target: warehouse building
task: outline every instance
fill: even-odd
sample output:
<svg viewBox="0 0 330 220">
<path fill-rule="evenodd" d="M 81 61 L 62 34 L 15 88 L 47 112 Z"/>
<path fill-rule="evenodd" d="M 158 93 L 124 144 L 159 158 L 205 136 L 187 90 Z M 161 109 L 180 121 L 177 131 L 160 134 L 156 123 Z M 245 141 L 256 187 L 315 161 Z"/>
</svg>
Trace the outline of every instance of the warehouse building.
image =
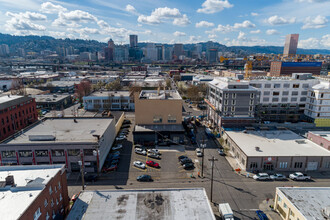
<svg viewBox="0 0 330 220">
<path fill-rule="evenodd" d="M 225 142 L 231 153 L 236 159 L 240 168 L 247 171 L 302 171 L 330 171 L 330 151 L 327 150 L 309 140 L 304 138 L 289 130 L 256 130 L 250 130 L 238 131 L 226 130 L 224 136 Z"/>
<path fill-rule="evenodd" d="M 51 95 L 31 95 L 31 97 L 35 98 L 36 104 L 38 109 L 59 110 L 66 108 L 71 104 L 72 104 L 72 100 L 71 95 L 61 95 L 53 94 Z"/>
<path fill-rule="evenodd" d="M 309 131 L 307 135 L 307 138 L 311 141 L 328 150 L 330 150 L 330 131 Z"/>
<path fill-rule="evenodd" d="M 65 164 L 68 172 L 80 172 L 80 167 L 78 161 L 84 161 L 85 169 L 86 172 L 97 172 L 97 166 L 101 169 L 113 143 L 115 138 L 115 120 L 108 118 L 56 118 L 45 120 L 21 132 L 14 137 L 0 144 L 0 165 L 28 165 L 51 164 Z"/>
<path fill-rule="evenodd" d="M 322 67 L 322 63 L 320 62 L 289 62 L 273 61 L 272 63 L 271 61 L 270 72 L 270 76 L 277 76 L 275 77 L 282 76 L 291 76 L 293 72 L 294 73 L 311 73 L 314 75 L 320 75 L 320 74 Z"/>
</svg>

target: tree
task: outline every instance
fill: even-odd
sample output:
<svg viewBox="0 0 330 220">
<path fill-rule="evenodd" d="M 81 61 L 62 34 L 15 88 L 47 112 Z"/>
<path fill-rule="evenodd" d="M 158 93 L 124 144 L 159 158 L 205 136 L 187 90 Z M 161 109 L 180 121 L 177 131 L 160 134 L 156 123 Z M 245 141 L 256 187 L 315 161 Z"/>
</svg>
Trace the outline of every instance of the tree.
<svg viewBox="0 0 330 220">
<path fill-rule="evenodd" d="M 189 99 L 193 101 L 199 101 L 200 99 L 199 91 L 200 93 L 200 91 L 198 86 L 193 85 L 187 89 L 186 94 Z"/>
<path fill-rule="evenodd" d="M 83 99 L 83 97 L 89 95 L 91 92 L 91 86 L 90 82 L 86 80 L 87 81 L 81 81 L 80 84 L 77 85 L 76 90 L 76 95 L 78 98 L 80 103 L 82 103 Z"/>
<path fill-rule="evenodd" d="M 170 79 L 166 79 L 166 85 L 167 89 L 171 89 L 172 84 Z"/>
<path fill-rule="evenodd" d="M 14 95 L 12 94 L 21 95 L 26 95 L 26 90 L 21 79 L 16 78 L 12 80 L 11 89 L 11 94 Z"/>
<path fill-rule="evenodd" d="M 106 89 L 112 91 L 116 91 L 121 90 L 122 86 L 121 87 L 120 79 L 116 79 L 115 81 L 108 83 L 105 87 Z"/>
</svg>

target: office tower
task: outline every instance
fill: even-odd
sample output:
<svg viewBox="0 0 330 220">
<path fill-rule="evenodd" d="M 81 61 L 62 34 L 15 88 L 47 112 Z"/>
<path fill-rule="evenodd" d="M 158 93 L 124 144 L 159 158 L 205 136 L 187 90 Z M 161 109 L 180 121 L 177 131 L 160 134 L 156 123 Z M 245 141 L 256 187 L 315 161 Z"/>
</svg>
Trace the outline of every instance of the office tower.
<svg viewBox="0 0 330 220">
<path fill-rule="evenodd" d="M 182 55 L 184 55 L 184 53 L 183 44 L 174 44 L 174 52 L 173 50 L 174 59 L 180 59 L 178 58 Z"/>
<path fill-rule="evenodd" d="M 215 48 L 210 48 L 209 50 L 208 48 L 207 55 L 207 59 L 209 63 L 217 63 L 218 61 L 218 50 Z"/>
<path fill-rule="evenodd" d="M 5 56 L 9 55 L 9 46 L 6 44 L 2 44 L 0 47 L 0 56 Z"/>
<path fill-rule="evenodd" d="M 164 45 L 158 45 L 156 46 L 157 52 L 157 59 L 158 61 L 163 60 L 165 60 L 165 49 Z"/>
<path fill-rule="evenodd" d="M 290 34 L 286 36 L 286 38 L 283 54 L 284 56 L 295 55 L 296 53 L 298 42 L 299 34 Z"/>
<path fill-rule="evenodd" d="M 136 35 L 131 35 L 129 36 L 130 38 L 130 48 L 133 48 L 138 47 L 138 36 Z"/>
<path fill-rule="evenodd" d="M 115 51 L 115 45 L 113 40 L 111 38 L 108 42 L 108 47 L 104 48 L 105 58 L 105 60 L 109 62 L 110 61 L 114 61 Z"/>
<path fill-rule="evenodd" d="M 115 50 L 116 51 L 114 59 L 117 62 L 126 62 L 128 60 L 129 52 L 127 45 L 116 45 Z"/>
</svg>

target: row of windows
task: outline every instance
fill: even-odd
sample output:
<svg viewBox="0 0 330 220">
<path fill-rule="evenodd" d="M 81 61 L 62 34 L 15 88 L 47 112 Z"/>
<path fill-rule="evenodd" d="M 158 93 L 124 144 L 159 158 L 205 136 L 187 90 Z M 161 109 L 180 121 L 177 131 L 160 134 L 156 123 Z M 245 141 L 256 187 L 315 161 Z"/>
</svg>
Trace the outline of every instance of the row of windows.
<svg viewBox="0 0 330 220">
<path fill-rule="evenodd" d="M 14 150 L 10 150 L 8 151 L 2 151 L 1 154 L 2 158 L 16 158 L 16 151 Z M 64 149 L 60 149 L 56 150 L 51 150 L 51 155 L 54 157 L 60 157 L 65 156 L 65 152 Z M 32 157 L 33 153 L 32 154 L 32 150 L 20 150 L 19 149 L 18 154 L 20 157 Z M 49 151 L 47 150 L 35 150 L 35 156 L 38 157 L 48 157 L 49 153 Z M 80 154 L 80 149 L 69 149 L 67 150 L 68 156 L 79 156 Z M 84 149 L 83 151 L 85 156 L 93 156 L 93 149 Z"/>
<path fill-rule="evenodd" d="M 278 169 L 279 168 L 284 168 L 282 169 L 288 168 L 288 162 L 281 162 L 280 161 Z M 303 162 L 295 162 L 293 168 L 302 168 L 303 166 Z M 250 165 L 250 169 L 258 168 L 258 163 L 256 162 L 251 162 Z M 323 162 L 323 167 L 326 168 L 330 168 L 330 163 L 329 161 L 324 163 Z"/>
<path fill-rule="evenodd" d="M 264 97 L 263 100 L 263 102 L 269 102 L 270 100 L 273 102 L 279 102 L 281 100 L 281 102 L 287 102 L 290 100 L 286 97 L 282 97 L 280 100 L 280 98 L 276 97 L 274 97 L 271 99 L 268 97 Z M 296 97 L 291 97 L 290 101 L 292 102 L 296 102 L 298 101 L 298 98 Z M 301 102 L 305 102 L 307 100 L 306 97 L 301 97 L 299 100 Z"/>
<path fill-rule="evenodd" d="M 257 88 L 263 88 L 261 87 L 265 88 L 309 88 L 309 84 L 302 84 L 296 83 L 292 84 L 288 83 L 280 84 L 281 83 L 269 84 L 265 84 L 264 83 L 264 87 L 262 86 L 263 84 L 253 83 L 250 85 Z"/>
<path fill-rule="evenodd" d="M 264 96 L 268 96 L 271 95 L 271 91 L 264 91 L 263 94 Z M 273 91 L 272 95 L 274 96 L 278 96 L 280 95 L 280 91 Z M 297 91 L 292 91 L 291 94 L 293 96 L 298 96 L 299 94 L 299 92 Z M 287 96 L 289 95 L 289 91 L 282 91 L 282 96 Z M 301 95 L 307 95 L 307 91 L 301 91 Z"/>
<path fill-rule="evenodd" d="M 162 123 L 163 121 L 163 120 L 162 116 L 154 116 L 153 118 L 153 122 L 156 123 Z M 176 116 L 174 116 L 168 115 L 168 123 L 176 123 Z"/>
</svg>

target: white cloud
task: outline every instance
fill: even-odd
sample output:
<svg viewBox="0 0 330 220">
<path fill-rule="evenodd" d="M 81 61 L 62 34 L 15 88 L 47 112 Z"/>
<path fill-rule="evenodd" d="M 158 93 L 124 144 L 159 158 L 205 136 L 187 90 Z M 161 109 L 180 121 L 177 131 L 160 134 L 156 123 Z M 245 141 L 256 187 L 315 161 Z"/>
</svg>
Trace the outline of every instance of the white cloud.
<svg viewBox="0 0 330 220">
<path fill-rule="evenodd" d="M 127 7 L 124 9 L 128 12 L 135 14 L 137 13 L 137 11 L 134 6 L 133 6 L 129 4 L 125 6 Z"/>
<path fill-rule="evenodd" d="M 180 18 L 175 18 L 173 21 L 173 25 L 180 26 L 186 26 L 190 24 L 191 24 L 191 23 L 188 18 L 186 14 L 185 14 Z"/>
<path fill-rule="evenodd" d="M 240 31 L 238 37 L 237 38 L 238 40 L 242 40 L 246 39 L 245 34 L 245 33 Z"/>
<path fill-rule="evenodd" d="M 30 21 L 43 21 L 47 19 L 48 18 L 44 15 L 37 13 L 28 11 L 24 13 L 17 13 L 17 14 L 9 12 L 6 13 L 6 16 L 11 17 L 11 19 L 7 20 L 5 26 L 6 30 L 8 31 L 12 31 L 18 34 L 22 33 L 23 34 L 29 34 L 31 30 L 32 31 L 42 31 L 46 30 L 46 27 L 42 25 L 36 24 Z"/>
<path fill-rule="evenodd" d="M 261 33 L 261 30 L 257 29 L 259 30 L 253 30 L 249 32 L 252 34 L 257 34 Z"/>
<path fill-rule="evenodd" d="M 68 10 L 60 5 L 54 5 L 54 4 L 50 2 L 46 2 L 41 4 L 41 7 L 40 11 L 44 13 L 53 14 L 57 14 L 55 13 L 62 12 L 66 11 Z"/>
<path fill-rule="evenodd" d="M 277 16 L 279 15 L 275 15 L 270 17 L 265 21 L 268 23 L 272 25 L 278 25 L 291 24 L 295 23 L 296 19 L 295 17 L 288 19 L 281 17 Z"/>
<path fill-rule="evenodd" d="M 316 38 L 310 38 L 303 40 L 299 40 L 298 47 L 300 48 L 313 49 L 318 48 L 322 48 L 329 49 L 330 47 L 330 34 L 329 34 L 322 36 L 320 39 Z"/>
<path fill-rule="evenodd" d="M 48 31 L 48 35 L 49 35 L 55 38 L 60 38 L 64 39 L 66 38 L 75 39 L 76 37 L 72 34 L 67 34 L 66 32 L 52 31 Z"/>
<path fill-rule="evenodd" d="M 44 15 L 39 13 L 31 12 L 28 11 L 24 13 L 21 12 L 17 14 L 16 13 L 6 12 L 6 16 L 10 17 L 14 17 L 20 19 L 25 19 L 37 21 L 39 20 L 40 21 L 46 20 L 48 18 Z"/>
<path fill-rule="evenodd" d="M 157 8 L 148 16 L 144 15 L 140 15 L 137 20 L 138 22 L 147 24 L 152 25 L 157 25 L 163 23 L 167 20 L 169 19 L 173 19 L 173 24 L 179 26 L 184 26 L 190 24 L 190 22 L 186 14 L 182 15 L 178 9 L 176 8 L 171 8 L 166 7 L 162 8 Z"/>
<path fill-rule="evenodd" d="M 266 45 L 267 43 L 264 39 L 254 38 L 250 38 L 246 37 L 245 33 L 240 31 L 237 38 L 238 39 L 234 39 L 230 40 L 229 38 L 225 38 L 224 40 L 226 45 L 229 46 L 249 46 L 262 45 Z"/>
<path fill-rule="evenodd" d="M 274 29 L 268 29 L 266 32 L 267 35 L 276 35 L 280 33 L 276 30 Z"/>
<path fill-rule="evenodd" d="M 320 15 L 316 16 L 313 20 L 310 16 L 306 18 L 303 26 L 302 29 L 316 29 L 325 27 L 328 22 L 328 19 L 324 16 L 323 16 Z"/>
<path fill-rule="evenodd" d="M 257 26 L 248 20 L 243 21 L 245 22 L 239 23 L 235 23 L 233 27 L 234 28 L 236 29 L 241 28 L 254 28 Z"/>
<path fill-rule="evenodd" d="M 98 20 L 97 22 L 98 26 L 102 29 L 109 28 L 110 27 L 108 23 L 103 20 Z"/>
<path fill-rule="evenodd" d="M 251 12 L 251 16 L 258 16 L 259 14 L 255 12 Z"/>
<path fill-rule="evenodd" d="M 323 2 L 328 0 L 295 0 L 296 2 L 303 3 L 307 2 L 308 3 L 318 3 Z"/>
<path fill-rule="evenodd" d="M 201 36 L 189 36 L 188 44 L 189 43 L 196 43 L 200 42 Z"/>
<path fill-rule="evenodd" d="M 230 1 L 226 0 L 207 0 L 202 4 L 202 8 L 201 8 L 196 11 L 199 13 L 211 14 L 219 12 L 225 9 L 226 8 L 230 8 L 234 6 L 228 2 Z"/>
<path fill-rule="evenodd" d="M 228 25 L 228 24 L 225 26 L 220 24 L 215 28 L 210 31 L 206 31 L 205 33 L 209 34 L 213 34 L 217 32 L 226 33 L 233 32 L 231 31 L 236 31 L 237 29 L 244 28 L 254 28 L 257 26 L 248 20 L 243 21 L 245 22 L 240 23 L 236 23 L 232 26 Z"/>
<path fill-rule="evenodd" d="M 186 33 L 177 31 L 172 34 L 177 37 L 186 36 Z"/>
<path fill-rule="evenodd" d="M 75 11 L 63 12 L 59 12 L 59 17 L 51 24 L 54 26 L 63 26 L 74 27 L 78 27 L 80 26 L 79 23 L 96 22 L 99 20 L 93 15 L 87 12 L 79 10 L 73 10 Z"/>
<path fill-rule="evenodd" d="M 218 36 L 214 34 L 211 34 L 207 36 L 209 37 L 207 38 L 212 39 L 216 39 L 217 37 Z"/>
<path fill-rule="evenodd" d="M 201 21 L 195 24 L 196 28 L 198 28 L 205 27 L 205 28 L 209 27 L 213 27 L 214 25 L 214 23 L 205 21 Z"/>
</svg>

